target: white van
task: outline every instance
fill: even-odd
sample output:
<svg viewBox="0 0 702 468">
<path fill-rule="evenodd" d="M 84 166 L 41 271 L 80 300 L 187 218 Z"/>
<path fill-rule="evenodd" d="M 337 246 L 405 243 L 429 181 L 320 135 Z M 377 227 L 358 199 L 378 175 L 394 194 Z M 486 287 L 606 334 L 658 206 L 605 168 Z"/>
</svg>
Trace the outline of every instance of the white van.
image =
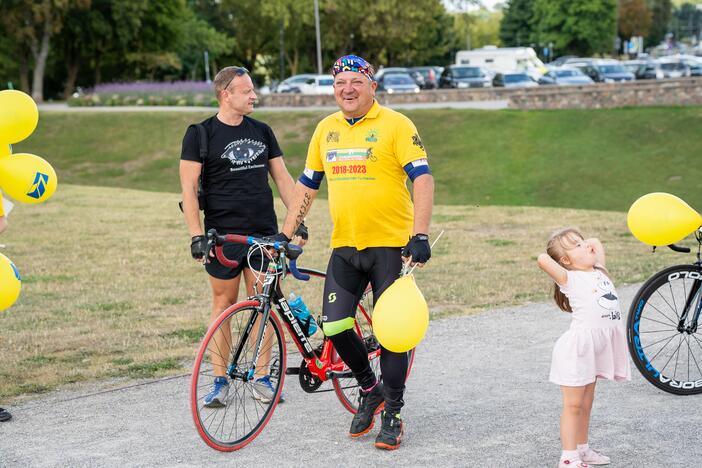
<svg viewBox="0 0 702 468">
<path fill-rule="evenodd" d="M 518 72 L 524 72 L 536 80 L 549 70 L 537 56 L 533 48 L 525 47 L 499 48 L 495 46 L 486 46 L 480 49 L 457 51 L 455 63 L 458 65 L 467 65 L 483 67 L 493 73 Z"/>
</svg>

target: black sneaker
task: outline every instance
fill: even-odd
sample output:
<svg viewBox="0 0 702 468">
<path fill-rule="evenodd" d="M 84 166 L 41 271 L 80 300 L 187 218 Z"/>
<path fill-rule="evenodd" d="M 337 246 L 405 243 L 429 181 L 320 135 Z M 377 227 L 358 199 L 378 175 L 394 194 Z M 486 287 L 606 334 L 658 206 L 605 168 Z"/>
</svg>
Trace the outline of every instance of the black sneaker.
<svg viewBox="0 0 702 468">
<path fill-rule="evenodd" d="M 375 441 L 375 446 L 378 448 L 388 450 L 394 450 L 399 448 L 403 432 L 403 424 L 399 412 L 395 412 L 383 411 L 381 416 L 382 426 L 380 431 Z"/>
<path fill-rule="evenodd" d="M 357 413 L 354 416 L 349 433 L 353 437 L 358 437 L 367 433 L 372 429 L 374 422 L 374 415 L 379 406 L 384 403 L 384 398 L 383 385 L 379 382 L 370 392 L 366 393 L 359 389 L 359 405 Z"/>
</svg>

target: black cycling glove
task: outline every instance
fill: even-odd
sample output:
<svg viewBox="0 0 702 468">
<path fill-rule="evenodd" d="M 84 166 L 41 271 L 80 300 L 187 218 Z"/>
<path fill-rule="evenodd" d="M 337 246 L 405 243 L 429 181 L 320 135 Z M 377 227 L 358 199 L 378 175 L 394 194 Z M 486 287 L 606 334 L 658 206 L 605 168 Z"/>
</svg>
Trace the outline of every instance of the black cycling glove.
<svg viewBox="0 0 702 468">
<path fill-rule="evenodd" d="M 298 227 L 294 234 L 294 237 L 297 236 L 301 237 L 302 240 L 308 240 L 308 229 L 304 223 L 303 221 Z"/>
<path fill-rule="evenodd" d="M 426 263 L 431 257 L 431 250 L 428 239 L 428 235 L 419 233 L 414 235 L 402 250 L 402 257 L 411 257 L 411 261 L 415 263 Z"/>
<path fill-rule="evenodd" d="M 280 233 L 264 238 L 270 242 L 290 242 L 291 239 L 287 237 L 288 236 L 281 232 Z"/>
<path fill-rule="evenodd" d="M 191 237 L 191 254 L 194 259 L 199 260 L 205 257 L 207 248 L 207 239 L 205 235 L 201 235 Z"/>
</svg>

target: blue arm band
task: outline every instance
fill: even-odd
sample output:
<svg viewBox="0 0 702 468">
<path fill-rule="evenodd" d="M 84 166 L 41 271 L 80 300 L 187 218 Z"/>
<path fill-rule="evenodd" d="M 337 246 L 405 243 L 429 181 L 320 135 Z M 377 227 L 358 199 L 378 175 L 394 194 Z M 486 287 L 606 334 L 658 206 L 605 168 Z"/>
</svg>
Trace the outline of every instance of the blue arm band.
<svg viewBox="0 0 702 468">
<path fill-rule="evenodd" d="M 412 162 L 404 166 L 404 169 L 411 181 L 413 181 L 420 175 L 427 174 L 431 174 L 430 168 L 426 159 L 421 159 Z"/>
<path fill-rule="evenodd" d="M 299 180 L 302 184 L 311 189 L 318 190 L 324 177 L 324 172 L 319 172 L 311 170 L 312 169 L 305 168 L 302 175 L 300 176 Z"/>
</svg>

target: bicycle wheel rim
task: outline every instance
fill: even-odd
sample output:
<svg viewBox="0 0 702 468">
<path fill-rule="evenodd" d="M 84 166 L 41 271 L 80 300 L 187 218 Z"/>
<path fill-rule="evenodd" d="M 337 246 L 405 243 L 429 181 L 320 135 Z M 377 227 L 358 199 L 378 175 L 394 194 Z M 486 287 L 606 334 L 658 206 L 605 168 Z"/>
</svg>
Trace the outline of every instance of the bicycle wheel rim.
<svg viewBox="0 0 702 468">
<path fill-rule="evenodd" d="M 698 289 L 692 299 L 691 309 L 683 326 L 685 330 L 681 332 L 678 328 L 684 306 L 696 281 L 702 281 L 702 269 L 696 265 L 679 265 L 663 270 L 651 278 L 641 289 L 632 303 L 627 326 L 627 332 L 630 353 L 637 368 L 647 380 L 661 390 L 678 395 L 690 395 L 702 393 L 702 335 L 699 331 L 687 332 L 694 315 L 694 310 L 701 298 L 702 288 Z"/>
<path fill-rule="evenodd" d="M 211 349 L 217 349 L 216 353 L 224 356 L 222 341 L 217 342 L 214 336 L 227 336 L 224 328 L 229 321 L 230 333 L 228 343 L 239 343 L 240 331 L 245 328 L 251 314 L 257 313 L 258 301 L 247 301 L 230 307 L 223 312 L 210 327 L 201 344 L 193 369 L 191 380 L 191 408 L 193 419 L 199 434 L 208 445 L 217 450 L 224 451 L 233 451 L 242 448 L 257 437 L 270 419 L 278 402 L 284 382 L 286 360 L 283 331 L 275 314 L 270 315 L 266 332 L 266 336 L 270 335 L 262 346 L 270 348 L 270 357 L 261 362 L 265 355 L 262 351 L 258 366 L 261 370 L 266 369 L 272 375 L 271 380 L 274 390 L 272 399 L 267 402 L 256 399 L 253 380 L 245 381 L 237 379 L 229 379 L 229 390 L 226 400 L 226 406 L 219 408 L 207 408 L 204 403 L 205 396 L 211 389 L 215 375 L 214 368 L 220 364 L 213 363 Z M 243 345 L 241 355 L 238 361 L 239 369 L 248 369 L 253 359 L 253 349 L 256 337 L 252 332 Z"/>
</svg>

